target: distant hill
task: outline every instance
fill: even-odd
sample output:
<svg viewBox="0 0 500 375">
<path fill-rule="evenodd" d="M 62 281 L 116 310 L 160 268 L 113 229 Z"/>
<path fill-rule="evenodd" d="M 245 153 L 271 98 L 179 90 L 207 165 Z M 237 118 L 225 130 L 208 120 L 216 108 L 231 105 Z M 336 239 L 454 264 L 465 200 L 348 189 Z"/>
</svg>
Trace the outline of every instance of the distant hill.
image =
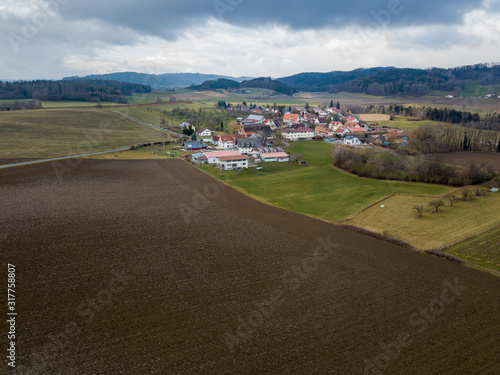
<svg viewBox="0 0 500 375">
<path fill-rule="evenodd" d="M 82 78 L 96 80 L 112 80 L 124 82 L 151 86 L 153 89 L 160 90 L 170 90 L 183 88 L 194 85 L 199 85 L 209 80 L 225 79 L 229 79 L 237 82 L 241 82 L 252 77 L 231 77 L 211 74 L 189 73 L 167 73 L 158 75 L 132 72 L 118 72 L 120 73 L 115 73 L 95 75 L 90 75 L 83 77 L 67 77 L 62 79 L 67 80 L 72 80 Z"/>
<path fill-rule="evenodd" d="M 342 91 L 368 94 L 381 96 L 406 95 L 418 96 L 425 95 L 434 90 L 441 91 L 460 91 L 465 88 L 466 80 L 476 80 L 485 85 L 500 84 L 500 65 L 478 64 L 448 69 L 437 68 L 423 69 L 414 69 L 387 67 L 380 67 L 368 69 L 359 69 L 347 72 L 337 71 L 326 73 L 304 73 L 277 79 L 299 91 L 315 91 L 338 92 Z"/>
<path fill-rule="evenodd" d="M 297 91 L 293 88 L 285 83 L 275 80 L 273 80 L 269 77 L 255 78 L 257 79 L 246 80 L 240 83 L 236 81 L 232 80 L 224 79 L 213 80 L 207 81 L 200 85 L 194 86 L 189 87 L 189 89 L 196 90 L 233 89 L 254 88 L 266 89 L 270 90 L 287 95 L 292 95 Z"/>
</svg>

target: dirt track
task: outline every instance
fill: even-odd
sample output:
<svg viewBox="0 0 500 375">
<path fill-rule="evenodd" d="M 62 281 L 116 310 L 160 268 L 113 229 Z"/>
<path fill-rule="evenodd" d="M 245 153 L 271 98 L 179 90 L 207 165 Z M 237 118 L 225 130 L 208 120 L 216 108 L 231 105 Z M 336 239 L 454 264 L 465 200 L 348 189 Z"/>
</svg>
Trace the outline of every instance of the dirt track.
<svg viewBox="0 0 500 375">
<path fill-rule="evenodd" d="M 85 160 L 58 180 L 50 163 L 0 171 L 0 229 L 2 277 L 6 281 L 7 262 L 17 266 L 17 365 L 19 374 L 321 374 L 500 374 L 500 278 L 454 263 L 343 229 L 326 223 L 259 203 L 228 187 L 216 184 L 211 178 L 179 160 L 133 161 Z M 202 200 L 197 192 L 206 192 L 211 200 Z M 3 318 L 2 333 L 8 329 Z M 328 244 L 320 246 L 317 237 Z"/>
</svg>

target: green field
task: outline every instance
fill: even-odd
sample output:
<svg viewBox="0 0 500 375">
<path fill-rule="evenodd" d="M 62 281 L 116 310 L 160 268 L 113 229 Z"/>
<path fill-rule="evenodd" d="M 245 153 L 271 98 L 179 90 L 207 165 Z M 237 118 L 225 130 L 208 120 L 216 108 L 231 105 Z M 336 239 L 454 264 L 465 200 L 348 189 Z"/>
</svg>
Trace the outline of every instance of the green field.
<svg viewBox="0 0 500 375">
<path fill-rule="evenodd" d="M 331 153 L 333 146 L 324 142 L 295 142 L 287 151 L 292 154 L 300 154 L 300 158 L 309 163 L 308 167 L 266 175 L 225 180 L 230 185 L 258 199 L 289 210 L 302 213 L 327 220 L 337 220 L 347 218 L 369 205 L 391 194 L 439 195 L 451 190 L 448 186 L 364 179 L 350 174 L 333 167 Z"/>
<path fill-rule="evenodd" d="M 360 227 L 382 234 L 384 233 L 392 237 L 405 241 L 422 250 L 439 249 L 475 235 L 496 226 L 500 225 L 500 218 L 497 213 L 500 206 L 500 194 L 490 194 L 492 195 L 464 202 L 456 202 L 452 208 L 445 199 L 446 207 L 440 207 L 438 213 L 434 212 L 434 208 L 427 205 L 433 198 L 406 196 L 393 196 L 376 205 L 371 207 L 346 223 Z M 416 205 L 423 205 L 426 211 L 420 219 L 417 213 L 412 209 Z M 381 207 L 382 203 L 385 207 Z"/>
<path fill-rule="evenodd" d="M 500 227 L 496 228 L 466 240 L 445 250 L 445 252 L 456 256 L 474 265 L 495 270 L 500 273 Z"/>
<path fill-rule="evenodd" d="M 9 112 L 0 112 L 0 158 L 45 158 L 101 151 L 122 147 L 149 141 L 160 141 L 163 132 L 138 123 L 107 111 L 88 109 L 52 109 Z"/>
</svg>

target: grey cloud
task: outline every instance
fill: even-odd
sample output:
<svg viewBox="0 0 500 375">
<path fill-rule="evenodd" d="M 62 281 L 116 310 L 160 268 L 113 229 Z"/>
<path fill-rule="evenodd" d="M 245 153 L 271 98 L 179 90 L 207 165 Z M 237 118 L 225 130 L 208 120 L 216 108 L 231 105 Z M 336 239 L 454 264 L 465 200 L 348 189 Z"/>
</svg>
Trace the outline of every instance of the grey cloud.
<svg viewBox="0 0 500 375">
<path fill-rule="evenodd" d="M 307 2 L 296 0 L 279 1 L 259 0 L 156 0 L 144 1 L 128 0 L 114 1 L 88 0 L 84 1 L 73 1 L 61 8 L 61 15 L 68 20 L 98 19 L 108 23 L 132 29 L 139 32 L 168 39 L 173 39 L 187 29 L 201 25 L 212 19 L 220 19 L 228 23 L 245 27 L 257 27 L 269 24 L 283 25 L 293 29 L 313 29 L 331 27 L 340 29 L 350 25 L 363 26 L 369 23 L 392 27 L 415 25 L 429 25 L 438 24 L 445 25 L 461 23 L 464 13 L 476 7 L 472 2 L 464 0 L 419 0 L 365 0 L 337 1 L 311 0 Z"/>
</svg>

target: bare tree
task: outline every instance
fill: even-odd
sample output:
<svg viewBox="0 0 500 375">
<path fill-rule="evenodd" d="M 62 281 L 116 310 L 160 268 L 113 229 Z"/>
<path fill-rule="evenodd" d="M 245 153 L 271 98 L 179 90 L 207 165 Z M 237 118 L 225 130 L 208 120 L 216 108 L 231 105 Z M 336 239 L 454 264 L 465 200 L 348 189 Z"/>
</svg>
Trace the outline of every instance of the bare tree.
<svg viewBox="0 0 500 375">
<path fill-rule="evenodd" d="M 457 198 L 455 194 L 450 194 L 445 197 L 446 200 L 447 198 L 448 202 L 449 200 L 450 206 L 454 206 L 454 203 L 458 201 L 459 199 Z"/>
<path fill-rule="evenodd" d="M 422 205 L 415 205 L 414 207 L 413 205 L 413 210 L 417 212 L 419 216 L 417 217 L 421 218 L 423 215 L 424 210 L 424 206 Z"/>
<path fill-rule="evenodd" d="M 444 206 L 444 204 L 443 200 L 440 199 L 438 200 L 431 201 L 427 204 L 435 208 L 435 212 L 437 213 L 440 206 Z"/>
<path fill-rule="evenodd" d="M 471 199 L 472 197 L 472 192 L 469 188 L 465 187 L 461 189 L 462 200 L 467 201 L 467 199 Z"/>
</svg>

